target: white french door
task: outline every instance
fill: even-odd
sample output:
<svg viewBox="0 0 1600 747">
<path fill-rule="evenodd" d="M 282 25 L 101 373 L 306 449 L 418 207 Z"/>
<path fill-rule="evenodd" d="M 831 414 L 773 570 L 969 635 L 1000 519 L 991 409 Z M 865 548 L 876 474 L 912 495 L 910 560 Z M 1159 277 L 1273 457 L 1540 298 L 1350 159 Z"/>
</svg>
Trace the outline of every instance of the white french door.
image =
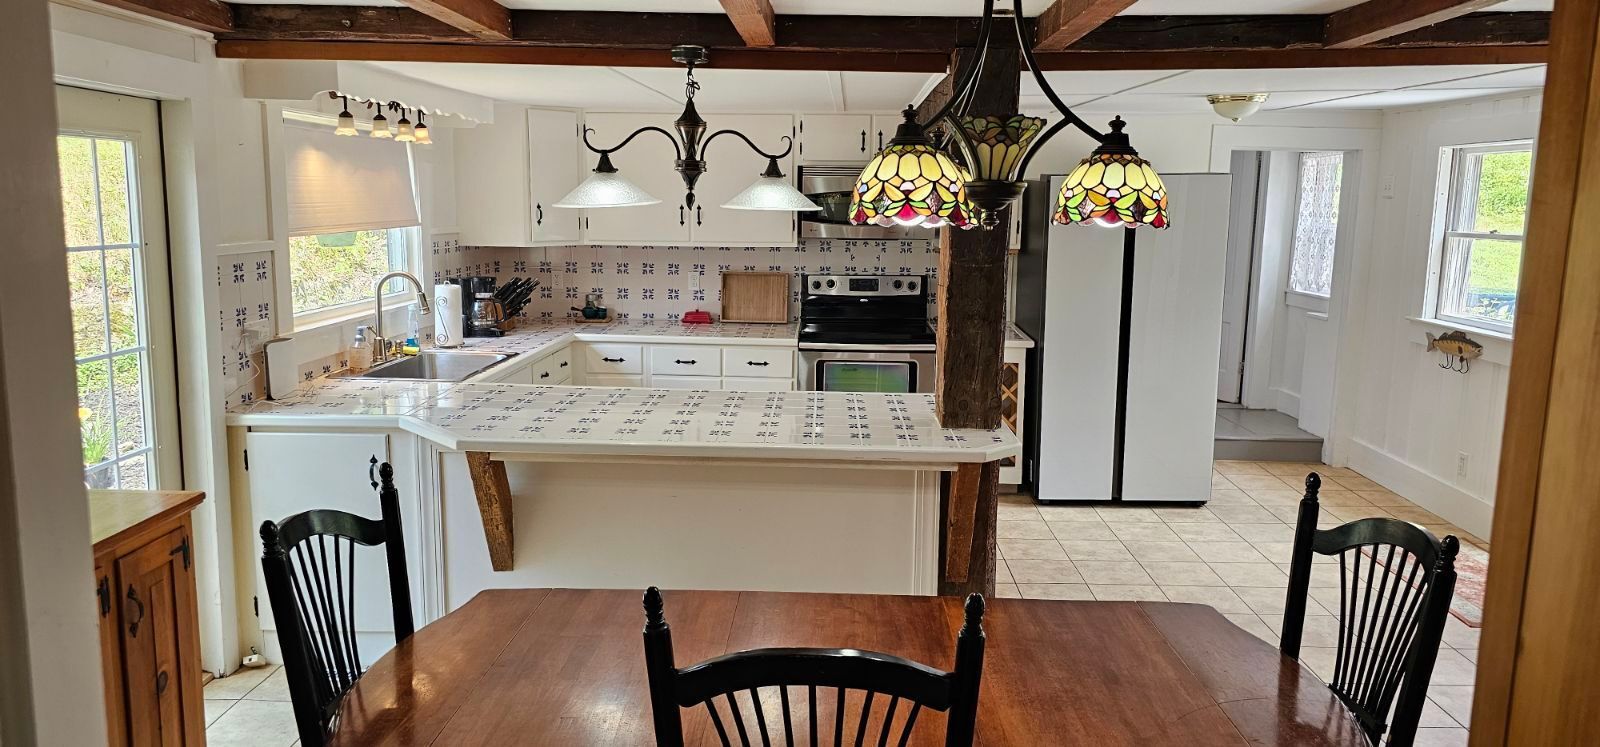
<svg viewBox="0 0 1600 747">
<path fill-rule="evenodd" d="M 169 489 L 181 487 L 173 333 L 158 104 L 152 100 L 57 86 L 58 149 L 75 347 L 80 426 L 86 483 L 92 488 Z"/>
</svg>

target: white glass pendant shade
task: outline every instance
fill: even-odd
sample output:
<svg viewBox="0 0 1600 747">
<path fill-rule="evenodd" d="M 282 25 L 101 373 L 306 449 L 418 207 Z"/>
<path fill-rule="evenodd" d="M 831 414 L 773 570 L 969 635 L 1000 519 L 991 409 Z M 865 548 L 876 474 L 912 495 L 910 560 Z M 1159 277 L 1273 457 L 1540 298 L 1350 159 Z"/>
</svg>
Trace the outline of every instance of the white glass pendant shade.
<svg viewBox="0 0 1600 747">
<path fill-rule="evenodd" d="M 398 121 L 396 133 L 394 139 L 400 142 L 415 142 L 416 139 L 412 123 L 403 115 Z"/>
<path fill-rule="evenodd" d="M 342 136 L 356 136 L 359 134 L 355 124 L 353 115 L 346 109 L 339 116 L 335 134 Z"/>
<path fill-rule="evenodd" d="M 803 211 L 814 211 L 823 209 L 796 189 L 778 168 L 776 160 L 772 158 L 767 169 L 754 183 L 722 205 L 723 208 L 743 210 Z"/>
<path fill-rule="evenodd" d="M 608 156 L 602 155 L 601 161 L 592 174 L 553 206 L 561 208 L 599 208 L 641 206 L 660 203 L 661 200 L 649 194 L 620 175 L 611 165 Z"/>
<path fill-rule="evenodd" d="M 419 121 L 414 130 L 415 143 L 419 145 L 427 145 L 432 144 L 431 135 L 427 126 Z"/>
<path fill-rule="evenodd" d="M 393 137 L 393 133 L 390 129 L 387 119 L 380 113 L 374 117 L 372 124 L 372 130 L 370 136 L 379 139 L 388 139 Z"/>
</svg>

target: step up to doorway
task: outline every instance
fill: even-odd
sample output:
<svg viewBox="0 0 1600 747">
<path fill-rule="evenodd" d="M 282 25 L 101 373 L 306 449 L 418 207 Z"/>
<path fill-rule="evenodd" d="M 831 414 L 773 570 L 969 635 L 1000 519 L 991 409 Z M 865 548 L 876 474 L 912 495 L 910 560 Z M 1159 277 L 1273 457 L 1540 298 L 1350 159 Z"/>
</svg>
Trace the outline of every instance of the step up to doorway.
<svg viewBox="0 0 1600 747">
<path fill-rule="evenodd" d="M 1234 408 L 1218 408 L 1215 443 L 1215 459 L 1262 461 L 1296 461 L 1319 462 L 1322 456 L 1322 439 L 1299 428 L 1296 419 L 1277 411 Z"/>
</svg>

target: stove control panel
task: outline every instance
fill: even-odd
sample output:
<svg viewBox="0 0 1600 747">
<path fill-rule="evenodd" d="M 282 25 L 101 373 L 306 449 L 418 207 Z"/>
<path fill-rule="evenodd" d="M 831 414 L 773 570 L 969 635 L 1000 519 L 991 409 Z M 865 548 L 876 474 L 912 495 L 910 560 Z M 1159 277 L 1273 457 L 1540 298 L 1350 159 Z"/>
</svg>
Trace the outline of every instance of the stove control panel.
<svg viewBox="0 0 1600 747">
<path fill-rule="evenodd" d="M 895 276 L 857 275 L 807 275 L 802 278 L 803 287 L 809 295 L 858 296 L 870 297 L 895 296 L 920 296 L 926 294 L 926 276 L 918 275 Z"/>
</svg>

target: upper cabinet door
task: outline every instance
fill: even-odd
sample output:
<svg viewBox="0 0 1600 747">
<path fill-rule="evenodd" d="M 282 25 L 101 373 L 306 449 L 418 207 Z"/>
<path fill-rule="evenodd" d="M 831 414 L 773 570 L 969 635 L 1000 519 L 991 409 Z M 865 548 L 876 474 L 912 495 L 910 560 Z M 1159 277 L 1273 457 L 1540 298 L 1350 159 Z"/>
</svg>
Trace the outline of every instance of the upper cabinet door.
<svg viewBox="0 0 1600 747">
<path fill-rule="evenodd" d="M 528 119 L 522 106 L 496 105 L 494 122 L 454 132 L 457 163 L 457 210 L 462 244 L 482 246 L 528 246 L 533 240 L 530 193 Z"/>
<path fill-rule="evenodd" d="M 573 111 L 529 109 L 527 113 L 527 139 L 530 204 L 526 208 L 532 228 L 533 242 L 541 244 L 570 244 L 579 242 L 584 211 L 551 207 L 574 188 L 580 180 L 578 113 Z M 475 178 L 476 174 L 467 174 L 468 179 Z"/>
<path fill-rule="evenodd" d="M 873 142 L 869 148 L 874 148 L 872 153 L 868 155 L 869 159 L 874 156 L 880 151 L 894 138 L 899 126 L 903 121 L 903 116 L 899 114 L 872 115 L 873 133 Z"/>
<path fill-rule="evenodd" d="M 754 183 L 766 168 L 767 160 L 753 151 L 734 135 L 716 138 L 704 156 L 709 166 L 696 185 L 697 204 L 691 214 L 691 237 L 695 244 L 714 245 L 794 245 L 796 241 L 796 213 L 789 211 L 744 210 L 725 209 L 721 205 Z M 743 133 L 767 152 L 781 152 L 787 143 L 782 138 L 793 136 L 794 118 L 789 115 L 738 115 L 716 114 L 707 116 L 709 129 L 713 131 L 732 129 Z M 794 156 L 793 151 L 778 163 L 792 183 L 796 176 Z"/>
<path fill-rule="evenodd" d="M 800 116 L 800 138 L 801 144 L 799 158 L 802 163 L 863 163 L 871 159 L 877 152 L 874 148 L 876 135 L 872 114 L 808 114 Z"/>
<path fill-rule="evenodd" d="M 611 160 L 619 174 L 662 202 L 649 206 L 591 209 L 585 210 L 585 241 L 592 244 L 652 245 L 689 244 L 691 219 L 688 208 L 683 205 L 685 189 L 681 178 L 673 167 L 677 154 L 672 143 L 658 133 L 643 133 L 622 150 L 611 155 Z M 639 127 L 654 125 L 671 132 L 674 114 L 587 113 L 584 118 L 586 127 L 595 131 L 588 136 L 596 147 L 614 147 Z M 585 149 L 584 170 L 592 170 L 599 159 L 597 155 Z"/>
</svg>

